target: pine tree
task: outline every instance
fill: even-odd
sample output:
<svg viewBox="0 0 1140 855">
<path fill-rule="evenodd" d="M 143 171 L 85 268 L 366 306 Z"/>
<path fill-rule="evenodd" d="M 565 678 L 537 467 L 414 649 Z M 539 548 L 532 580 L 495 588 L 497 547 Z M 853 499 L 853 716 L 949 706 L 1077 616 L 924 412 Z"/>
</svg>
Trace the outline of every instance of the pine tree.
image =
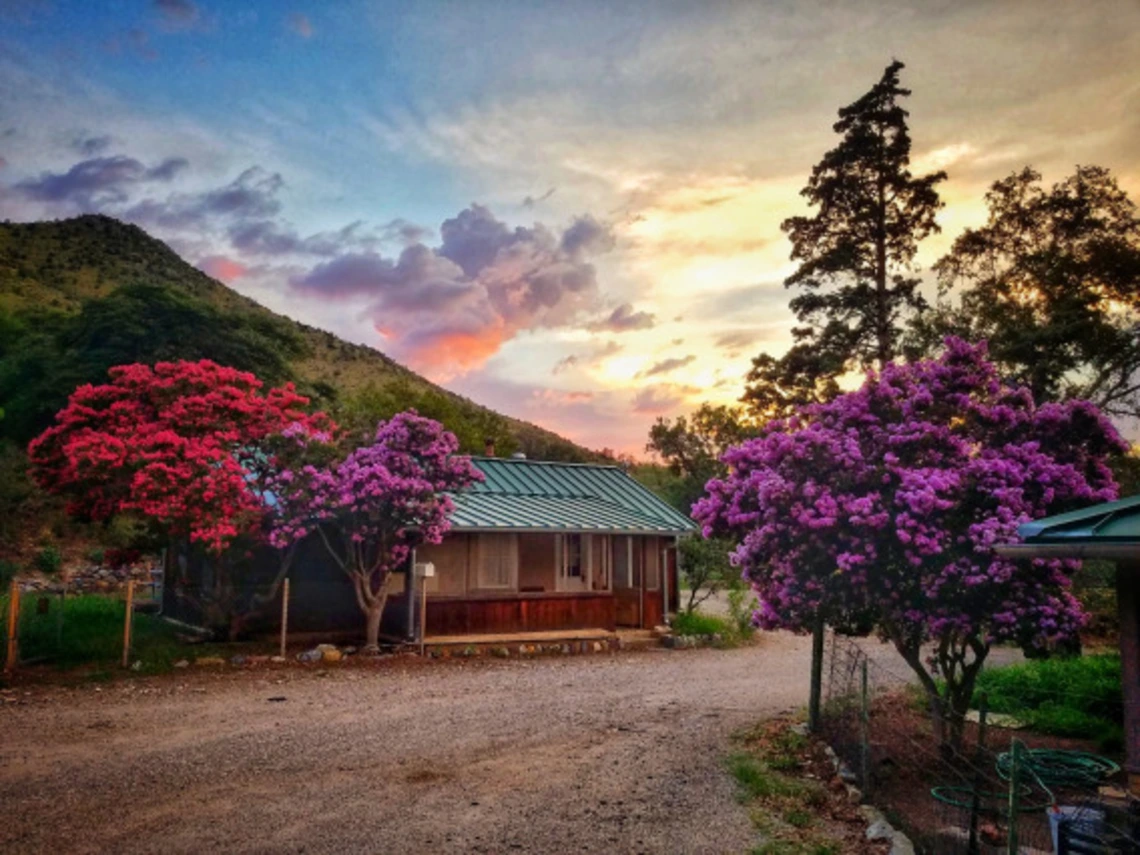
<svg viewBox="0 0 1140 855">
<path fill-rule="evenodd" d="M 847 371 L 886 364 L 898 354 L 898 341 L 907 317 L 926 308 L 912 263 L 920 241 L 939 228 L 934 217 L 942 204 L 935 186 L 947 177 L 942 171 L 915 178 L 910 169 L 911 140 L 907 123 L 908 112 L 898 103 L 911 93 L 898 82 L 903 62 L 893 61 L 873 88 L 849 106 L 841 108 L 834 129 L 843 139 L 816 164 L 802 194 L 816 210 L 813 215 L 788 218 L 781 226 L 792 242 L 792 258 L 801 264 L 784 285 L 802 290 L 789 304 L 800 323 L 793 331 L 796 346 L 781 360 L 762 353 L 755 361 L 746 398 L 763 415 L 771 415 L 785 399 L 790 405 L 833 393 L 835 377 Z"/>
</svg>

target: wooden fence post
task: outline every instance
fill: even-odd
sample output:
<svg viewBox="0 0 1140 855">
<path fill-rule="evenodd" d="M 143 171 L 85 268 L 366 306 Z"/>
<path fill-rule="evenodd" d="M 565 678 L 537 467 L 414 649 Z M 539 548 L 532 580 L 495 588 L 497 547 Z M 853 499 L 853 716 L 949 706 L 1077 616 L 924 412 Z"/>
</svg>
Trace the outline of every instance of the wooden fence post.
<svg viewBox="0 0 1140 855">
<path fill-rule="evenodd" d="M 822 670 L 824 650 L 825 627 L 823 618 L 821 613 L 817 618 L 813 630 L 809 696 L 808 725 L 810 731 L 814 733 L 819 731 L 820 727 Z"/>
<path fill-rule="evenodd" d="M 861 743 L 860 760 L 861 786 L 865 794 L 869 794 L 871 790 L 869 772 L 870 763 L 869 758 L 870 749 L 869 740 L 869 698 L 868 675 L 868 662 L 865 654 L 862 661 L 861 676 L 860 738 Z"/>
<path fill-rule="evenodd" d="M 134 580 L 130 579 L 127 583 L 126 608 L 123 639 L 122 667 L 127 668 L 130 663 L 132 625 L 133 619 Z"/>
<path fill-rule="evenodd" d="M 984 783 L 982 770 L 985 759 L 985 745 L 988 709 L 988 695 L 984 692 L 980 695 L 979 708 L 979 720 L 976 751 L 974 760 L 975 768 L 971 801 L 967 855 L 979 855 L 980 851 L 978 839 L 978 823 L 980 808 L 981 789 Z"/>
<path fill-rule="evenodd" d="M 281 658 L 285 658 L 287 646 L 288 620 L 288 616 L 290 592 L 290 582 L 287 576 L 283 583 L 281 624 L 280 635 L 280 650 L 279 654 Z"/>
<path fill-rule="evenodd" d="M 9 673 L 15 668 L 18 658 L 18 627 L 20 604 L 19 584 L 14 578 L 11 583 L 8 613 L 7 641 L 5 667 L 5 673 Z"/>
</svg>

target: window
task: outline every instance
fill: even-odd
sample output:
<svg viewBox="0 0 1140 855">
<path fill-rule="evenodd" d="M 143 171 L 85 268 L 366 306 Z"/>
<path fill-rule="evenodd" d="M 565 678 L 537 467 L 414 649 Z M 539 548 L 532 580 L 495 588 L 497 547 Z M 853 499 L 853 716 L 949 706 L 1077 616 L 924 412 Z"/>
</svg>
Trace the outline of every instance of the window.
<svg viewBox="0 0 1140 855">
<path fill-rule="evenodd" d="M 607 535 L 592 535 L 588 538 L 591 561 L 591 589 L 595 591 L 607 591 L 611 589 L 611 538 Z"/>
<path fill-rule="evenodd" d="M 630 550 L 631 538 L 627 536 L 613 537 L 613 580 L 616 587 L 628 588 L 633 586 L 630 556 Z"/>
<path fill-rule="evenodd" d="M 567 534 L 565 538 L 565 573 L 568 579 L 581 579 L 583 574 L 582 535 L 578 534 Z"/>
<path fill-rule="evenodd" d="M 518 560 L 517 539 L 515 535 L 485 534 L 478 537 L 476 586 L 481 589 L 514 589 L 517 580 Z"/>
<path fill-rule="evenodd" d="M 589 547 L 588 536 L 574 533 L 557 536 L 558 582 L 557 590 L 570 592 L 587 590 L 589 581 L 588 551 Z"/>
</svg>

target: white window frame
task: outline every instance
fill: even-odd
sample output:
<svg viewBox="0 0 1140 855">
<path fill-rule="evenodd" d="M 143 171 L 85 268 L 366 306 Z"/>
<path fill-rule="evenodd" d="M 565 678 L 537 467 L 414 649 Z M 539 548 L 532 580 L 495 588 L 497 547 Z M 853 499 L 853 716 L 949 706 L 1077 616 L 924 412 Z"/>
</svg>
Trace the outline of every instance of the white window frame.
<svg viewBox="0 0 1140 855">
<path fill-rule="evenodd" d="M 475 589 L 486 591 L 517 591 L 518 583 L 519 555 L 517 534 L 494 534 L 484 533 L 477 536 L 476 547 Z M 484 558 L 490 543 L 489 538 L 506 538 L 508 561 L 508 581 L 503 584 L 488 584 L 484 577 Z"/>
<path fill-rule="evenodd" d="M 571 532 L 556 534 L 556 592 L 582 593 L 592 591 L 593 571 L 593 561 L 591 535 L 584 533 Z M 570 536 L 576 536 L 580 538 L 579 560 L 581 564 L 581 575 L 573 578 L 569 574 L 567 539 Z M 576 580 L 574 584 L 569 583 L 572 578 Z"/>
</svg>

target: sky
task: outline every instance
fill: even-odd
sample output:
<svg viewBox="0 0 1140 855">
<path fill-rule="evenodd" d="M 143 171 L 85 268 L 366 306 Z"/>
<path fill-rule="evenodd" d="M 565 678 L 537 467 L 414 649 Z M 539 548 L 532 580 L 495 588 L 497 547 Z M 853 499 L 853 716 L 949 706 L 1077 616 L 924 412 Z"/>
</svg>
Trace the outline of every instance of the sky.
<svg viewBox="0 0 1140 855">
<path fill-rule="evenodd" d="M 893 58 L 904 61 L 915 173 L 944 168 L 942 232 L 922 244 L 917 261 L 927 271 L 962 229 L 985 221 L 984 192 L 992 182 L 1030 164 L 1055 182 L 1083 163 L 1109 167 L 1133 198 L 1140 201 L 1140 0 L 931 0 L 927 2 L 632 2 L 475 0 L 419 3 L 0 0 L 0 217 L 22 221 L 103 212 L 140 225 L 204 271 L 276 311 L 381 350 L 450 389 L 588 445 L 641 455 L 653 420 L 738 399 L 753 355 L 787 349 L 793 324 L 783 280 L 794 268 L 779 222 L 807 210 L 799 194 L 813 166 L 834 143 L 836 111 L 870 88 Z"/>
</svg>

